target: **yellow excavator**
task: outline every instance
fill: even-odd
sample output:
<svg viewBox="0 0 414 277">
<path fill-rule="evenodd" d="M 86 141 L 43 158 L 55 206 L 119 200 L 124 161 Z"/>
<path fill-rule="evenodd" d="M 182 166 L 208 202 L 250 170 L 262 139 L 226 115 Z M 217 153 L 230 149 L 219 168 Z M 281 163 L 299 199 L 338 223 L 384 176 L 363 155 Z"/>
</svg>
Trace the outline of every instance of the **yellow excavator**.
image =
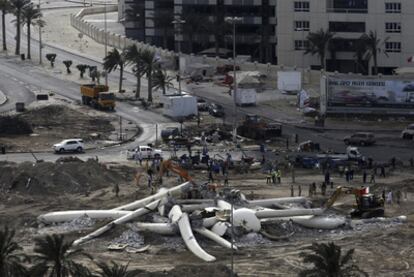
<svg viewBox="0 0 414 277">
<path fill-rule="evenodd" d="M 351 213 L 351 217 L 366 218 L 379 217 L 383 217 L 385 212 L 384 205 L 384 199 L 368 192 L 368 188 L 361 188 L 345 187 L 339 186 L 332 195 L 325 205 L 326 208 L 330 208 L 337 200 L 342 194 L 354 194 L 356 201 L 356 205 L 355 209 Z"/>
</svg>

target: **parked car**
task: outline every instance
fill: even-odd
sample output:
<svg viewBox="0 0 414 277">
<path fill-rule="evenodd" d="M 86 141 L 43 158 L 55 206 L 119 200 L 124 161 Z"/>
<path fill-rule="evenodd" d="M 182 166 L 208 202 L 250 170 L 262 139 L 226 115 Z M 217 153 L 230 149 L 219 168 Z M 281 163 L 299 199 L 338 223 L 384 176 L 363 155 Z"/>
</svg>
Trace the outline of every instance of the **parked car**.
<svg viewBox="0 0 414 277">
<path fill-rule="evenodd" d="M 225 114 L 224 109 L 222 106 L 214 103 L 212 103 L 208 106 L 208 110 L 209 114 L 215 117 L 224 117 Z"/>
<path fill-rule="evenodd" d="M 137 154 L 140 153 L 141 153 L 141 155 L 142 159 L 146 159 L 161 158 L 162 156 L 162 150 L 158 149 L 153 149 L 152 147 L 148 146 L 139 146 L 136 148 L 127 150 L 127 159 L 135 159 Z"/>
<path fill-rule="evenodd" d="M 79 153 L 83 152 L 84 148 L 83 140 L 81 139 L 67 139 L 53 145 L 53 149 L 55 153 L 72 152 L 79 152 Z"/>
<path fill-rule="evenodd" d="M 414 139 L 414 124 L 411 124 L 407 126 L 401 133 L 401 138 L 406 139 Z"/>
<path fill-rule="evenodd" d="M 209 104 L 208 106 L 208 104 L 204 99 L 198 98 L 197 97 L 197 101 L 198 111 L 208 111 Z"/>
<path fill-rule="evenodd" d="M 363 146 L 367 145 L 371 145 L 375 144 L 376 141 L 375 140 L 374 134 L 369 132 L 358 132 L 356 133 L 351 135 L 344 138 L 344 143 L 347 145 L 359 145 Z"/>
</svg>

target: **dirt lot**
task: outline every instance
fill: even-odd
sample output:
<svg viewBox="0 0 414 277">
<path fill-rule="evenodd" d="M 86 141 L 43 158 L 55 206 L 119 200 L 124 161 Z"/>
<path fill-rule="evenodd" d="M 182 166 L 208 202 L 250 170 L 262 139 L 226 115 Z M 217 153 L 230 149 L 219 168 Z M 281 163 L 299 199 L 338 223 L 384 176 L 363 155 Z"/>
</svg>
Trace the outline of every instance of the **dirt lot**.
<svg viewBox="0 0 414 277">
<path fill-rule="evenodd" d="M 133 201 L 136 197 L 141 198 L 150 194 L 144 179 L 137 189 L 132 178 L 137 169 L 133 163 L 127 165 L 113 164 L 100 164 L 94 161 L 82 162 L 76 159 L 68 159 L 56 163 L 32 164 L 25 163 L 20 165 L 5 163 L 0 164 L 0 172 L 9 174 L 0 179 L 3 189 L 0 195 L 0 225 L 7 224 L 18 228 L 18 237 L 29 254 L 32 250 L 34 237 L 49 233 L 65 233 L 70 238 L 75 239 L 96 229 L 95 223 L 90 219 L 50 226 L 39 225 L 36 221 L 37 216 L 46 212 L 61 210 L 110 208 Z M 333 241 L 346 249 L 356 248 L 355 258 L 360 266 L 372 276 L 414 276 L 414 256 L 413 202 L 414 190 L 410 185 L 414 180 L 414 170 L 406 168 L 390 172 L 389 177 L 377 179 L 377 184 L 370 189 L 380 192 L 383 188 L 403 191 L 404 196 L 400 205 L 396 204 L 386 206 L 386 217 L 408 215 L 408 223 L 376 223 L 366 224 L 355 228 L 345 227 L 330 231 L 309 229 L 292 224 L 271 226 L 273 231 L 285 232 L 294 230 L 295 234 L 287 240 L 271 241 L 257 234 L 249 234 L 237 238 L 237 243 L 240 249 L 235 256 L 235 269 L 239 276 L 295 276 L 303 267 L 299 254 L 302 248 L 314 242 Z M 179 236 L 167 237 L 152 234 L 135 232 L 133 223 L 119 228 L 83 246 L 95 259 L 108 261 L 129 262 L 131 267 L 150 271 L 171 270 L 175 267 L 174 272 L 154 276 L 228 276 L 225 266 L 230 266 L 230 252 L 209 241 L 198 238 L 202 247 L 217 258 L 217 262 L 207 265 L 188 251 Z M 283 176 L 281 185 L 266 184 L 264 177 L 261 173 L 255 172 L 239 175 L 230 172 L 230 184 L 243 191 L 248 198 L 262 198 L 290 196 L 291 175 Z M 140 245 L 150 245 L 150 249 L 143 253 L 111 252 L 106 249 L 110 242 L 124 242 Z M 297 185 L 302 184 L 303 194 L 307 195 L 307 185 L 311 182 L 321 182 L 323 178 L 320 173 L 308 171 L 297 171 L 295 190 L 297 195 Z M 355 200 L 349 195 L 341 199 L 335 209 L 335 213 L 346 214 Z M 169 187 L 180 183 L 176 176 L 164 177 L 164 184 Z M 206 172 L 194 171 L 189 173 L 200 183 L 205 180 Z M 117 199 L 112 191 L 115 183 L 120 184 L 120 195 Z M 26 188 L 29 175 L 43 182 L 34 182 Z M 343 183 L 343 178 L 333 175 L 335 185 Z M 321 194 L 313 198 L 315 204 L 323 200 Z M 17 180 L 16 185 L 10 189 L 12 180 Z M 356 176 L 354 180 L 360 180 L 361 176 Z M 328 194 L 333 191 L 329 187 Z M 215 269 L 216 273 L 208 271 Z M 219 176 L 214 176 L 220 181 Z"/>
<path fill-rule="evenodd" d="M 86 148 L 94 147 L 98 144 L 112 143 L 117 140 L 119 117 L 107 112 L 102 112 L 74 104 L 70 105 L 67 104 L 63 105 L 58 102 L 51 105 L 35 105 L 29 108 L 26 112 L 6 117 L 0 118 L 0 145 L 5 145 L 8 152 L 49 151 L 54 143 L 57 143 L 63 139 L 74 138 L 82 138 L 86 144 Z M 127 138 L 131 137 L 137 132 L 136 128 L 128 127 Z"/>
</svg>

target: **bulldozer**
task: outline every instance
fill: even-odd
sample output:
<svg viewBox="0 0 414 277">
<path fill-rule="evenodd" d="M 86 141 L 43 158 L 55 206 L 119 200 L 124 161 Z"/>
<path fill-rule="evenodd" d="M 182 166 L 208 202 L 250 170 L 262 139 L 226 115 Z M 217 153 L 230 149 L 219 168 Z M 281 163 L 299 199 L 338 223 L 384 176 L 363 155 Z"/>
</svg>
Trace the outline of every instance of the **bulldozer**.
<svg viewBox="0 0 414 277">
<path fill-rule="evenodd" d="M 365 187 L 361 188 L 345 187 L 339 186 L 332 195 L 325 205 L 326 208 L 330 208 L 338 199 L 342 194 L 354 194 L 356 202 L 355 209 L 350 213 L 351 217 L 358 218 L 362 218 L 383 217 L 385 212 L 384 203 L 384 199 L 374 194 L 369 193 L 369 188 Z"/>
<path fill-rule="evenodd" d="M 257 115 L 246 115 L 245 119 L 242 124 L 242 125 L 237 128 L 237 133 L 241 136 L 253 139 L 262 139 L 260 140 L 270 139 L 274 137 L 282 135 L 282 125 L 277 123 L 269 123 L 264 120 Z"/>
</svg>

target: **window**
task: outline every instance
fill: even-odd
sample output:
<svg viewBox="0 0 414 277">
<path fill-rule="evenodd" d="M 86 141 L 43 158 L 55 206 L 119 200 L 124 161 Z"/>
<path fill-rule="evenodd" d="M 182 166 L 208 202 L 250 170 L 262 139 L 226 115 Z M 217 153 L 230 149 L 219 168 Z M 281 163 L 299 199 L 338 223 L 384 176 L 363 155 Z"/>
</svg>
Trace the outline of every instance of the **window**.
<svg viewBox="0 0 414 277">
<path fill-rule="evenodd" d="M 390 3 L 385 3 L 385 12 L 388 13 L 401 13 L 401 3 L 395 2 L 388 2 Z"/>
<path fill-rule="evenodd" d="M 396 53 L 401 52 L 401 42 L 386 42 L 385 47 L 385 51 L 389 53 L 391 52 L 392 53 Z"/>
<path fill-rule="evenodd" d="M 309 41 L 305 40 L 295 40 L 295 50 L 305 50 L 309 48 Z"/>
<path fill-rule="evenodd" d="M 295 1 L 294 4 L 294 11 L 297 12 L 309 12 L 310 10 L 310 6 L 309 2 L 305 1 Z"/>
<path fill-rule="evenodd" d="M 393 22 L 394 23 L 385 23 L 385 31 L 388 33 L 401 33 L 401 23 L 397 23 Z"/>
<path fill-rule="evenodd" d="M 309 31 L 310 29 L 309 25 L 310 27 L 309 21 L 295 21 L 295 27 L 294 25 L 295 31 Z"/>
<path fill-rule="evenodd" d="M 352 32 L 365 33 L 365 22 L 329 22 L 329 31 L 332 32 Z"/>
</svg>

